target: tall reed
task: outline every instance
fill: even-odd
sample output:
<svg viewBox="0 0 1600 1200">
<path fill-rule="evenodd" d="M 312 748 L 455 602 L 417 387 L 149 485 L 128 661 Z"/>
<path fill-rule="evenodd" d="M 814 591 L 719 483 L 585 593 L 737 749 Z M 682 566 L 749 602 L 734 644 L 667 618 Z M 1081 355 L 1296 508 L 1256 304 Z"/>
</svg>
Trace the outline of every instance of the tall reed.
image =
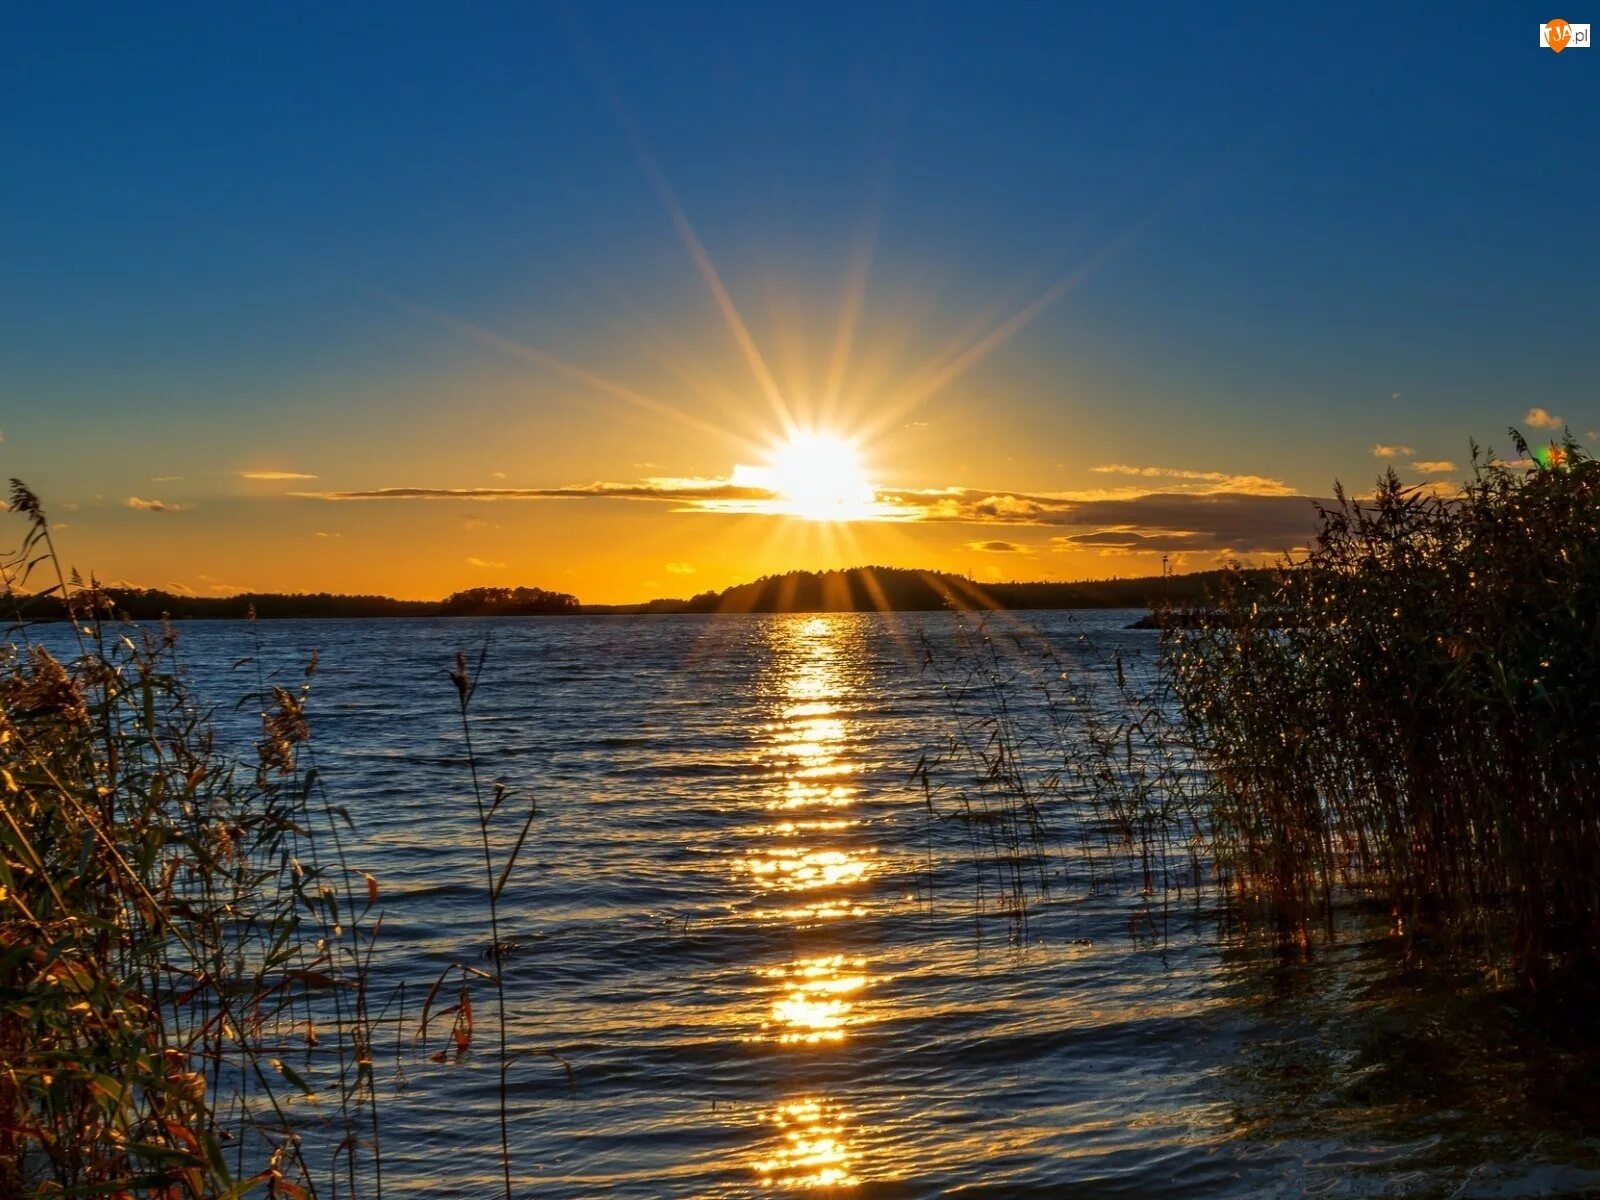
<svg viewBox="0 0 1600 1200">
<path fill-rule="evenodd" d="M 493 965 L 491 980 L 495 991 L 498 1032 L 497 1095 L 502 1174 L 506 1200 L 512 1197 L 511 1157 L 508 1112 L 508 1073 L 515 1057 L 509 1052 L 504 966 L 507 955 L 515 948 L 501 937 L 500 899 L 524 848 L 538 810 L 536 800 L 530 800 L 519 830 L 510 847 L 502 850 L 497 863 L 493 834 L 496 820 L 511 794 L 503 782 L 495 781 L 491 795 L 486 799 L 471 732 L 470 709 L 488 652 L 487 638 L 474 666 L 470 666 L 465 652 L 458 652 L 455 669 L 449 673 L 458 695 L 461 731 L 471 779 L 485 880 L 485 900 L 492 938 L 485 955 Z"/>
<path fill-rule="evenodd" d="M 1220 785 L 1214 818 L 1218 858 L 1243 909 L 1264 913 L 1282 936 L 1307 942 L 1317 927 L 1332 928 L 1336 903 L 1351 896 L 1384 904 L 1405 936 L 1464 950 L 1533 982 L 1600 957 L 1600 561 L 1600 467 L 1569 436 L 1536 453 L 1512 430 L 1524 462 L 1507 464 L 1474 450 L 1474 476 L 1456 496 L 1403 487 L 1390 471 L 1369 500 L 1339 494 L 1306 561 L 1284 565 L 1265 592 L 1238 588 L 1196 619 L 1198 630 L 1169 629 L 1165 652 L 1174 683 Z"/>
<path fill-rule="evenodd" d="M 1177 717 L 1169 686 L 1152 661 L 1129 665 L 1119 650 L 1107 652 L 1082 630 L 1061 646 L 1002 612 L 956 613 L 949 638 L 922 637 L 922 673 L 932 679 L 948 712 L 948 736 L 924 753 L 913 772 L 932 820 L 960 823 L 967 831 L 978 913 L 996 896 L 1020 935 L 1026 932 L 1029 908 L 1048 896 L 1058 873 L 1094 892 L 1131 890 L 1138 898 L 1131 918 L 1136 936 L 1165 936 L 1164 917 L 1171 898 L 1194 893 L 1206 875 L 1206 815 L 1210 784 Z"/>
</svg>

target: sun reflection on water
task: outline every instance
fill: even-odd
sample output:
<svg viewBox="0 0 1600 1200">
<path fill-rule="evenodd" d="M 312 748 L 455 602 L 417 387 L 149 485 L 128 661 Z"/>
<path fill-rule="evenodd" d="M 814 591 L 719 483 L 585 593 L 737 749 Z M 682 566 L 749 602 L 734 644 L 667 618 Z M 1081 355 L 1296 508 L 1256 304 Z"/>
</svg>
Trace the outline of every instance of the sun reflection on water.
<svg viewBox="0 0 1600 1200">
<path fill-rule="evenodd" d="M 746 859 L 747 870 L 768 886 L 776 886 L 796 890 L 858 883 L 869 871 L 868 860 L 839 850 L 826 850 L 797 847 L 777 847 L 765 852 L 751 852 Z"/>
<path fill-rule="evenodd" d="M 764 918 L 787 934 L 791 957 L 775 965 L 755 966 L 762 1009 L 747 1040 L 823 1061 L 858 1030 L 871 1006 L 862 1003 L 875 981 L 867 958 L 840 950 L 837 939 L 849 936 L 849 920 L 866 915 L 865 892 L 874 872 L 876 848 L 863 843 L 867 825 L 843 814 L 860 801 L 858 778 L 861 766 L 854 749 L 850 703 L 864 649 L 858 624 L 846 618 L 813 617 L 775 620 L 768 629 L 774 672 L 769 684 L 772 717 L 763 730 L 762 758 L 771 775 L 763 805 L 778 818 L 760 829 L 760 844 L 747 850 L 736 866 L 760 892 L 791 899 L 763 913 Z M 783 1102 L 772 1112 L 753 1165 L 761 1184 L 788 1189 L 841 1188 L 857 1183 L 858 1171 L 848 1133 L 853 1118 L 834 1098 L 814 1092 Z"/>
<path fill-rule="evenodd" d="M 834 1188 L 854 1185 L 858 1181 L 852 1170 L 852 1154 L 845 1136 L 849 1114 L 825 1098 L 802 1098 L 780 1105 L 770 1117 L 776 1133 L 776 1146 L 756 1163 L 756 1170 L 765 1185 L 792 1188 Z"/>
<path fill-rule="evenodd" d="M 765 970 L 760 973 L 773 981 L 782 993 L 771 1004 L 771 1019 L 763 1028 L 777 1028 L 776 1040 L 782 1044 L 844 1041 L 847 1027 L 857 1020 L 855 1002 L 850 998 L 867 984 L 866 959 L 834 955 L 796 961 L 788 965 Z"/>
</svg>

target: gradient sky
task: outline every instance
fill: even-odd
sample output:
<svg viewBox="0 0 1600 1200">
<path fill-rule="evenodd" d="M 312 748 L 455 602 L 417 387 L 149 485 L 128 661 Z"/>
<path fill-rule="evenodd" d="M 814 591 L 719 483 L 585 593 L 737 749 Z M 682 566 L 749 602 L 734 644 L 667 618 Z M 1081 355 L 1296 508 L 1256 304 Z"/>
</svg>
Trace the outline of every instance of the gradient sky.
<svg viewBox="0 0 1600 1200">
<path fill-rule="evenodd" d="M 1534 408 L 1590 440 L 1600 417 L 1588 339 L 1600 324 L 1600 162 L 1591 140 L 1600 105 L 1600 53 L 1539 50 L 1536 25 L 1557 13 L 1500 7 L 1251 9 L 926 5 L 256 6 L 9 6 L 0 23 L 0 467 L 42 493 L 71 563 L 104 579 L 193 590 L 342 590 L 428 597 L 479 584 L 542 584 L 602 602 L 687 594 L 777 570 L 874 562 L 1028 579 L 1153 573 L 1165 552 L 1186 569 L 1305 544 L 1311 504 L 1339 478 L 1359 491 L 1387 464 L 1414 481 L 1459 478 L 1473 437 L 1501 449 Z M 726 508 L 719 487 L 783 438 L 785 422 L 858 438 L 867 475 L 901 519 L 831 523 Z"/>
</svg>

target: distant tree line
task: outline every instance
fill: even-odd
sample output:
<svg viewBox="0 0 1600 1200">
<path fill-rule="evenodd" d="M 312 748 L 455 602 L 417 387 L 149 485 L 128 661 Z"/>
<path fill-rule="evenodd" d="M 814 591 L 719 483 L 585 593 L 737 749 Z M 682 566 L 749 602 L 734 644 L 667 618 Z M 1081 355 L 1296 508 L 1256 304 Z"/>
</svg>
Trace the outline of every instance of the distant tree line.
<svg viewBox="0 0 1600 1200">
<path fill-rule="evenodd" d="M 103 588 L 99 591 L 109 609 L 137 620 L 335 618 L 624 614 L 933 611 L 955 609 L 1153 608 L 1202 604 L 1219 589 L 1225 572 L 1211 571 L 1183 575 L 1061 583 L 1023 582 L 979 584 L 961 575 L 896 568 L 865 567 L 823 572 L 796 571 L 682 599 L 659 599 L 636 605 L 583 605 L 575 595 L 536 587 L 480 587 L 457 592 L 440 601 L 396 599 L 382 596 L 317 593 L 246 593 L 222 597 L 202 597 L 153 589 Z M 18 597 L 16 607 L 0 616 L 33 620 L 62 619 L 66 613 L 54 593 Z M 1235 585 L 1268 576 L 1266 572 L 1231 572 Z"/>
<path fill-rule="evenodd" d="M 247 619 L 415 617 L 477 615 L 519 615 L 576 613 L 580 608 L 576 596 L 524 586 L 520 588 L 476 588 L 454 594 L 442 601 L 397 599 L 375 595 L 344 595 L 324 593 L 246 593 L 221 597 L 200 597 L 154 589 L 101 588 L 99 594 L 108 608 L 136 620 L 183 619 Z M 32 620 L 64 619 L 65 609 L 56 594 L 19 597 L 16 609 L 2 616 Z"/>
</svg>

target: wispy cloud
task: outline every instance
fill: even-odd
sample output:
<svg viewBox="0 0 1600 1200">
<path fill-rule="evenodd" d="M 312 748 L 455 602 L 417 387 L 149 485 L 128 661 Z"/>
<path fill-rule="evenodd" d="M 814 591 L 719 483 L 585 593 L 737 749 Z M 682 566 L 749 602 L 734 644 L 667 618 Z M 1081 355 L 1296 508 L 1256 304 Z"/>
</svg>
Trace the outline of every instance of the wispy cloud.
<svg viewBox="0 0 1600 1200">
<path fill-rule="evenodd" d="M 1411 462 L 1411 467 L 1415 472 L 1426 474 L 1435 474 L 1452 473 L 1458 470 L 1457 464 L 1449 460 L 1423 460 Z"/>
<path fill-rule="evenodd" d="M 173 482 L 180 481 L 182 477 L 175 475 L 163 475 L 161 476 L 151 477 L 150 482 Z"/>
<path fill-rule="evenodd" d="M 316 475 L 296 472 L 271 470 L 243 471 L 237 473 L 242 479 L 257 481 L 307 481 L 316 479 Z"/>
<path fill-rule="evenodd" d="M 1020 553 L 1025 554 L 1030 552 L 1030 548 L 1022 544 L 1000 540 L 966 542 L 966 548 L 973 551 L 988 553 Z"/>
<path fill-rule="evenodd" d="M 1408 490 L 1414 493 L 1441 499 L 1453 499 L 1463 495 L 1463 488 L 1459 482 L 1451 480 L 1427 480 L 1411 486 Z"/>
<path fill-rule="evenodd" d="M 1076 504 L 1055 517 L 1054 523 L 1075 526 L 1081 531 L 1060 535 L 1053 540 L 1061 548 L 1114 548 L 1151 551 L 1232 551 L 1238 553 L 1276 553 L 1307 545 L 1317 532 L 1317 502 L 1303 496 L 1210 495 L 1159 494 L 1133 499 Z"/>
<path fill-rule="evenodd" d="M 1293 495 L 1296 491 L 1280 480 L 1254 475 L 1243 475 L 1220 471 L 1212 471 L 1156 466 L 1140 466 L 1117 463 L 1096 465 L 1090 469 L 1096 473 L 1176 480 L 1186 483 L 1210 485 L 1192 489 L 1203 492 L 1221 491 L 1265 495 Z"/>
<path fill-rule="evenodd" d="M 1415 450 L 1410 446 L 1399 444 L 1384 444 L 1380 443 L 1371 446 L 1371 452 L 1375 457 L 1387 459 L 1404 457 L 1408 458 L 1415 454 Z"/>
<path fill-rule="evenodd" d="M 316 531 L 314 535 L 317 539 L 330 540 L 342 538 L 342 534 L 337 532 Z"/>
<path fill-rule="evenodd" d="M 1186 531 L 1174 531 L 1162 533 L 1144 533 L 1124 528 L 1057 537 L 1052 539 L 1061 548 L 1102 547 L 1157 550 L 1182 548 L 1189 549 L 1197 548 L 1193 534 Z"/>
<path fill-rule="evenodd" d="M 172 513 L 184 511 L 193 506 L 184 504 L 167 502 L 156 499 L 146 499 L 136 496 L 130 496 L 124 501 L 125 506 L 132 509 L 160 513 Z"/>
<path fill-rule="evenodd" d="M 1565 425 L 1564 419 L 1552 414 L 1542 407 L 1531 407 L 1524 418 L 1525 423 L 1536 428 L 1547 429 L 1559 429 Z"/>
<path fill-rule="evenodd" d="M 683 562 L 670 562 L 665 565 L 665 569 L 668 573 L 681 576 L 694 574 L 696 569 L 693 565 Z"/>
<path fill-rule="evenodd" d="M 653 478 L 634 483 L 597 482 L 588 484 L 545 488 L 456 488 L 392 487 L 347 491 L 293 492 L 291 496 L 327 501 L 406 501 L 410 500 L 505 501 L 584 499 L 618 499 L 660 501 L 772 500 L 777 496 L 769 489 L 735 485 L 726 480 L 689 478 Z"/>
<path fill-rule="evenodd" d="M 464 560 L 466 564 L 475 568 L 486 569 L 505 569 L 507 565 L 506 562 L 486 560 L 473 556 L 469 556 Z"/>
<path fill-rule="evenodd" d="M 1257 512 L 1292 513 L 1298 518 L 1313 510 L 1312 500 L 1300 494 L 1266 495 L 1244 492 L 1142 492 L 1126 494 L 992 492 L 980 489 L 951 489 L 943 492 L 891 493 L 889 499 L 908 507 L 914 503 L 918 510 L 916 519 L 959 523 L 1035 525 L 1045 526 L 1118 524 L 1122 513 L 1206 515 L 1208 521 Z M 1167 520 L 1161 528 L 1189 528 L 1181 521 Z"/>
</svg>

